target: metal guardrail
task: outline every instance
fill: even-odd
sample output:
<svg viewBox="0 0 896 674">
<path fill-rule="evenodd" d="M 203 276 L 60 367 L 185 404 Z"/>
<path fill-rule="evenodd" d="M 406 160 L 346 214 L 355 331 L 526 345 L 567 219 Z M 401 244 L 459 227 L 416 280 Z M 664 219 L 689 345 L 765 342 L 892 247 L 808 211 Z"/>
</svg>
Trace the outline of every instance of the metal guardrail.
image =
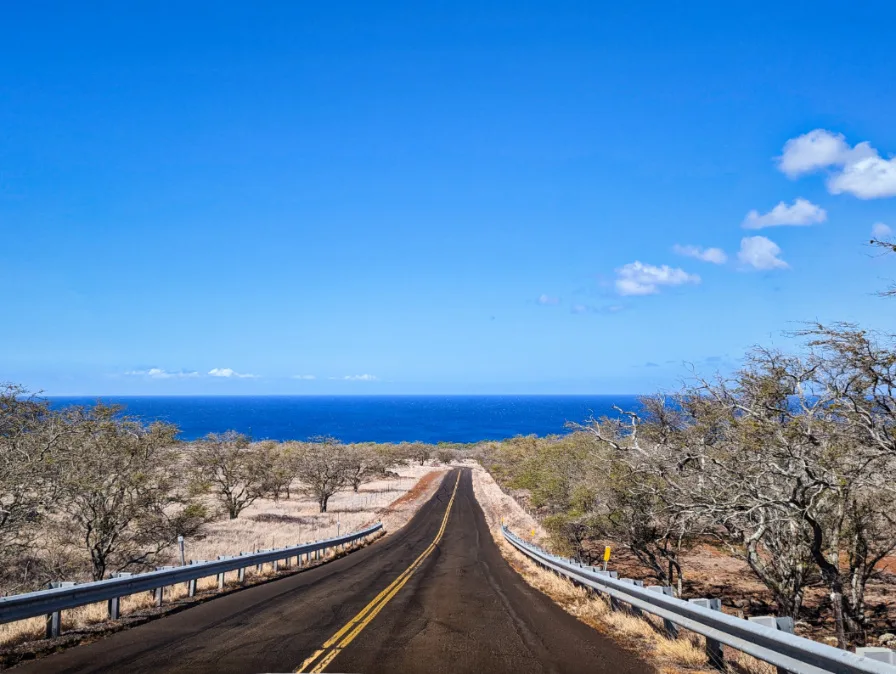
<svg viewBox="0 0 896 674">
<path fill-rule="evenodd" d="M 567 577 L 573 581 L 609 596 L 612 603 L 624 602 L 634 609 L 648 612 L 676 625 L 706 637 L 708 645 L 711 640 L 728 646 L 778 667 L 780 672 L 784 670 L 798 674 L 820 674 L 826 672 L 841 674 L 896 674 L 896 667 L 884 662 L 820 643 L 680 599 L 614 578 L 608 572 L 551 554 L 513 534 L 505 527 L 501 529 L 506 540 L 521 552 L 541 565 Z M 867 649 L 873 651 L 886 649 Z"/>
<path fill-rule="evenodd" d="M 242 580 L 244 568 L 270 563 L 276 566 L 279 561 L 311 554 L 352 543 L 381 530 L 383 525 L 378 523 L 366 529 L 341 536 L 288 547 L 260 551 L 250 554 L 222 557 L 217 560 L 200 562 L 137 574 L 123 574 L 118 577 L 83 583 L 66 583 L 61 587 L 4 597 L 0 598 L 0 624 L 40 616 L 47 616 L 48 636 L 57 636 L 59 632 L 59 615 L 62 610 L 105 601 L 109 602 L 110 617 L 118 617 L 118 602 L 121 597 L 147 591 L 156 591 L 159 604 L 161 600 L 163 588 L 180 583 L 190 583 L 190 596 L 196 592 L 195 580 L 218 575 L 219 587 L 223 587 L 224 573 L 238 571 Z"/>
</svg>

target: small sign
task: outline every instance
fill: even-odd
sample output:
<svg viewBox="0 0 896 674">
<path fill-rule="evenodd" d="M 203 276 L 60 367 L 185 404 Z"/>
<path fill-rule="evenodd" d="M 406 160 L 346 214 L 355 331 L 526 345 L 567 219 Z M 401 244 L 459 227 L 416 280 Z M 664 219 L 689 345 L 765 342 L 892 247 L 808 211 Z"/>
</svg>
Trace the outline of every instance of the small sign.
<svg viewBox="0 0 896 674">
<path fill-rule="evenodd" d="M 536 532 L 534 528 L 531 531 L 531 537 L 534 539 Z"/>
<path fill-rule="evenodd" d="M 607 563 L 610 559 L 611 554 L 611 550 L 610 546 L 606 546 L 604 551 L 603 560 Z"/>
</svg>

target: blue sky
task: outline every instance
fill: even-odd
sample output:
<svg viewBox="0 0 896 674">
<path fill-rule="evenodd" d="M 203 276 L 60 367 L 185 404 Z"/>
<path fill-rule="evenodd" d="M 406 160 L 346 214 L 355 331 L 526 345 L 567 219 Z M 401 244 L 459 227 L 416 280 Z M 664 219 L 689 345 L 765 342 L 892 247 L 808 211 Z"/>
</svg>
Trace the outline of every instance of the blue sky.
<svg viewBox="0 0 896 674">
<path fill-rule="evenodd" d="M 673 386 L 690 362 L 702 371 L 730 368 L 747 348 L 757 343 L 793 346 L 781 333 L 803 320 L 846 320 L 893 331 L 893 304 L 874 295 L 896 277 L 896 262 L 874 256 L 866 244 L 875 223 L 896 228 L 896 64 L 891 33 L 896 11 L 890 3 L 427 3 L 227 3 L 13 3 L 5 8 L 0 37 L 0 277 L 4 290 L 0 377 L 52 394 L 463 393 L 628 393 Z"/>
</svg>

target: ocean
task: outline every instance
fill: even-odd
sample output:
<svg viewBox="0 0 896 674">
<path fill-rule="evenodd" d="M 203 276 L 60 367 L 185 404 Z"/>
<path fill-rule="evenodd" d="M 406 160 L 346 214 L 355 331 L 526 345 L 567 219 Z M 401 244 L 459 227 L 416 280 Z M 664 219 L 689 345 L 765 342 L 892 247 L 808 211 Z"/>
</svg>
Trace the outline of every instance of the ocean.
<svg viewBox="0 0 896 674">
<path fill-rule="evenodd" d="M 316 435 L 329 435 L 346 442 L 386 442 L 419 441 L 431 443 L 494 440 L 533 434 L 541 436 L 568 432 L 566 422 L 583 422 L 590 416 L 614 415 L 613 404 L 629 410 L 637 407 L 637 397 L 629 395 L 579 396 L 240 396 L 102 397 L 103 402 L 125 405 L 127 414 L 148 420 L 161 420 L 179 426 L 183 440 L 196 439 L 209 433 L 233 430 L 250 435 L 253 439 L 303 440 Z M 98 398 L 70 397 L 49 398 L 54 407 L 76 404 L 93 404 Z"/>
</svg>

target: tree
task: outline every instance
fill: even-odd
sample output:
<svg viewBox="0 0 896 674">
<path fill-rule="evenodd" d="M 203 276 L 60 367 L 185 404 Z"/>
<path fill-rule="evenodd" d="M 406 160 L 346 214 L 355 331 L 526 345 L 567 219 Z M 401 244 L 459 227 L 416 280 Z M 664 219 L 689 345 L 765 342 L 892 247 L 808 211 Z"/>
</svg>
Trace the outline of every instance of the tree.
<svg viewBox="0 0 896 674">
<path fill-rule="evenodd" d="M 368 444 L 352 444 L 344 447 L 344 471 L 346 483 L 351 486 L 355 493 L 359 492 L 360 485 L 374 477 L 378 472 L 382 472 L 378 458 L 372 447 Z"/>
<path fill-rule="evenodd" d="M 407 457 L 411 460 L 417 462 L 422 466 L 432 457 L 433 447 L 428 444 L 420 442 L 413 442 L 411 443 L 401 443 L 400 446 Z"/>
<path fill-rule="evenodd" d="M 347 484 L 347 470 L 348 466 L 346 445 L 331 437 L 315 437 L 303 445 L 302 449 L 297 458 L 297 476 L 302 485 L 302 491 L 316 500 L 321 513 L 326 512 L 329 499 Z"/>
<path fill-rule="evenodd" d="M 437 460 L 443 465 L 447 465 L 458 459 L 459 453 L 450 445 L 446 443 L 440 443 L 437 447 L 436 456 Z"/>
<path fill-rule="evenodd" d="M 802 334 L 810 335 L 807 355 L 799 357 L 759 348 L 747 355 L 744 368 L 729 379 L 699 380 L 676 397 L 671 405 L 647 402 L 645 414 L 630 414 L 630 431 L 620 436 L 610 422 L 595 423 L 594 433 L 621 453 L 636 472 L 658 478 L 660 487 L 652 490 L 674 510 L 698 519 L 732 543 L 774 595 L 781 611 L 795 615 L 801 607 L 803 588 L 813 574 L 819 574 L 829 591 L 839 643 L 845 648 L 848 634 L 862 644 L 868 623 L 865 613 L 865 587 L 877 564 L 895 547 L 893 488 L 886 478 L 896 469 L 894 445 L 894 372 L 896 353 L 864 333 L 843 325 L 832 328 L 813 326 Z"/>
<path fill-rule="evenodd" d="M 121 407 L 100 405 L 90 408 L 71 408 L 65 412 L 65 420 L 72 430 L 65 438 L 65 450 L 58 464 L 54 509 L 68 518 L 62 525 L 73 541 L 89 554 L 93 579 L 102 579 L 110 569 L 120 570 L 133 567 L 146 567 L 175 542 L 178 535 L 194 536 L 207 518 L 204 508 L 186 495 L 186 481 L 175 442 L 177 428 L 161 423 L 145 424 L 120 416 Z"/>
<path fill-rule="evenodd" d="M 196 472 L 195 485 L 197 491 L 210 492 L 226 511 L 230 519 L 236 519 L 243 510 L 271 490 L 270 471 L 263 452 L 252 446 L 248 437 L 232 430 L 221 434 L 209 434 L 192 448 L 191 460 Z"/>
<path fill-rule="evenodd" d="M 257 454 L 262 483 L 260 491 L 277 502 L 283 494 L 289 500 L 291 493 L 291 486 L 296 477 L 298 449 L 296 443 L 278 443 L 271 441 L 258 442 L 253 449 Z"/>
<path fill-rule="evenodd" d="M 59 450 L 60 441 L 68 430 L 51 411 L 47 402 L 32 395 L 21 386 L 7 384 L 0 386 L 0 567 L 5 575 L 14 565 L 14 560 L 30 548 L 42 522 L 47 504 L 52 500 L 53 487 L 52 474 L 53 463 Z"/>
<path fill-rule="evenodd" d="M 890 239 L 889 240 L 875 237 L 870 240 L 871 245 L 883 251 L 884 254 L 889 254 L 896 253 L 896 240 Z M 896 296 L 896 286 L 891 286 L 890 288 L 880 293 L 883 296 Z"/>
</svg>

